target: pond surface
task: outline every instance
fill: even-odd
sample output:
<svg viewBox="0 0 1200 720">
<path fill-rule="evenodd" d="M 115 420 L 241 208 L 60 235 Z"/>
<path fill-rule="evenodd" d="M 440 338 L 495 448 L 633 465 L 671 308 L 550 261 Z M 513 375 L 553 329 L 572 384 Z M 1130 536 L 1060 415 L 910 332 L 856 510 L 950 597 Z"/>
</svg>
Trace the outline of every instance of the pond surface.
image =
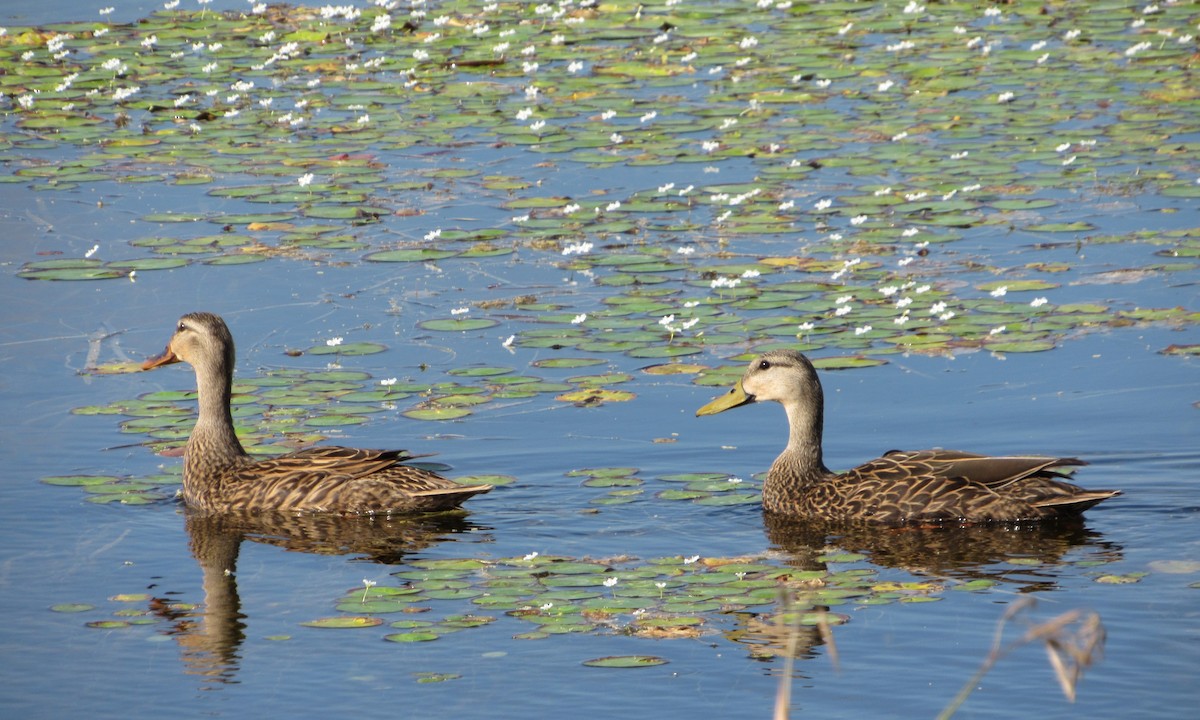
<svg viewBox="0 0 1200 720">
<path fill-rule="evenodd" d="M 1197 254 L 1200 238 L 1195 5 L 1090 4 L 1090 13 L 1045 18 L 1039 2 L 982 9 L 731 3 L 579 6 L 431 3 L 389 11 L 360 2 L 361 16 L 329 18 L 288 7 L 245 16 L 246 2 L 185 3 L 175 12 L 130 2 L 103 16 L 72 2 L 4 13 L 0 272 L 4 495 L 0 513 L 0 711 L 6 717 L 326 717 L 332 714 L 432 717 L 767 717 L 785 685 L 796 717 L 937 716 L 988 657 L 998 621 L 1019 606 L 1004 635 L 1015 646 L 976 684 L 960 716 L 1176 717 L 1199 702 L 1200 594 Z M 784 415 L 774 405 L 697 419 L 694 410 L 726 389 L 755 350 L 798 346 L 825 366 L 827 464 L 843 469 L 893 448 L 941 447 L 1081 457 L 1080 485 L 1124 490 L 1075 526 L 857 530 L 767 523 L 757 507 L 758 477 L 785 443 Z M 255 452 L 315 441 L 419 451 L 450 477 L 501 476 L 460 515 L 383 521 L 217 523 L 186 515 L 176 502 L 180 445 L 190 426 L 192 374 L 182 367 L 137 374 L 129 366 L 162 349 L 178 316 L 199 309 L 222 314 L 238 341 L 238 429 Z M 1100 618 L 1108 641 L 1067 702 L 1040 643 L 1016 643 L 1028 626 L 1075 612 Z M 588 660 L 646 656 L 631 668 L 592 667 Z M 267 64 L 286 41 L 301 47 Z"/>
</svg>

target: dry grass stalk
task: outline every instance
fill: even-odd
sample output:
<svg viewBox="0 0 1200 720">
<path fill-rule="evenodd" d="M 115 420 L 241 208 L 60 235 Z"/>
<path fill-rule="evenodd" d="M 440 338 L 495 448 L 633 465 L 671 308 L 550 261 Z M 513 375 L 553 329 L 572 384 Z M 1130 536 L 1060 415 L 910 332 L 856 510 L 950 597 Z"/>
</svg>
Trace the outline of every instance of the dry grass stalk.
<svg viewBox="0 0 1200 720">
<path fill-rule="evenodd" d="M 1099 660 L 1102 655 L 1106 634 L 1098 613 L 1072 610 L 1038 624 L 1029 625 L 1022 636 L 1006 646 L 1002 645 L 1003 630 L 1008 622 L 1036 604 L 1035 598 L 1026 596 L 1011 605 L 998 622 L 991 650 L 979 669 L 942 713 L 938 716 L 938 720 L 949 718 L 960 708 L 986 673 L 1004 656 L 1023 645 L 1039 642 L 1044 643 L 1053 670 L 1065 696 L 1073 703 L 1076 696 L 1076 687 L 1085 669 Z"/>
<path fill-rule="evenodd" d="M 800 634 L 799 630 L 800 616 L 797 615 L 789 629 L 783 672 L 778 683 L 773 715 L 773 720 L 787 720 L 790 708 L 792 677 L 794 668 L 796 651 L 799 644 Z M 826 616 L 826 609 L 822 607 L 817 610 L 819 614 L 816 625 L 823 643 L 827 648 L 830 659 L 836 671 L 838 665 L 838 655 L 831 628 Z M 777 616 L 780 622 L 793 610 L 792 596 L 785 591 L 780 592 L 780 611 Z"/>
</svg>

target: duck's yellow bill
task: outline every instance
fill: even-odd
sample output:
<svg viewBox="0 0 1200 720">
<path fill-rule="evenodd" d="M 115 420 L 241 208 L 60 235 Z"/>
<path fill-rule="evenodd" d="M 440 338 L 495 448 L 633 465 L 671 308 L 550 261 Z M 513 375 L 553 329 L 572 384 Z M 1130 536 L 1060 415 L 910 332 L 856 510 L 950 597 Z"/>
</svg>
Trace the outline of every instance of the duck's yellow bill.
<svg viewBox="0 0 1200 720">
<path fill-rule="evenodd" d="M 740 379 L 729 392 L 714 399 L 697 410 L 695 415 L 700 416 L 715 414 L 746 404 L 755 402 L 754 396 L 746 394 L 742 386 Z"/>
</svg>

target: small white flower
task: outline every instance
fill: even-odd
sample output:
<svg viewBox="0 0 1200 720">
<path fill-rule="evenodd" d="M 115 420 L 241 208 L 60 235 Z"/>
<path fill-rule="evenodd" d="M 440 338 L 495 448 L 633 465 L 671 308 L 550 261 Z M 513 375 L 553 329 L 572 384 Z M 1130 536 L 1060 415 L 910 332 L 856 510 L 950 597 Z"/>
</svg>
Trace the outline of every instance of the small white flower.
<svg viewBox="0 0 1200 720">
<path fill-rule="evenodd" d="M 838 307 L 835 311 L 835 315 L 839 317 L 849 314 L 852 310 L 852 305 L 844 305 Z"/>
<path fill-rule="evenodd" d="M 330 347 L 335 347 L 340 345 L 344 342 L 342 337 L 334 337 L 326 340 L 326 345 Z"/>
<path fill-rule="evenodd" d="M 681 246 L 676 249 L 677 254 L 685 255 L 690 255 L 695 252 L 695 248 L 691 246 Z"/>
<path fill-rule="evenodd" d="M 847 303 L 853 299 L 853 295 L 845 295 L 839 297 L 835 299 L 835 305 L 841 305 Z"/>
<path fill-rule="evenodd" d="M 993 297 L 1002 297 L 1006 295 L 1008 290 L 1007 286 L 1001 286 L 996 288 L 989 293 Z"/>
<path fill-rule="evenodd" d="M 453 316 L 469 313 L 470 308 L 465 306 L 464 307 L 454 308 L 450 310 L 450 314 Z"/>
<path fill-rule="evenodd" d="M 91 249 L 85 252 L 85 258 L 90 258 L 99 250 L 100 246 L 99 244 L 94 244 Z"/>
<path fill-rule="evenodd" d="M 856 327 L 855 330 L 855 334 L 856 336 L 864 334 L 872 330 L 873 329 L 871 325 L 864 325 L 866 326 Z"/>
<path fill-rule="evenodd" d="M 856 226 L 862 224 L 868 220 L 868 215 L 859 215 L 855 216 L 850 219 L 851 224 Z"/>
<path fill-rule="evenodd" d="M 538 607 L 542 612 L 549 611 L 553 607 L 554 603 L 553 602 L 549 602 L 543 604 Z"/>
<path fill-rule="evenodd" d="M 1036 308 L 1041 306 L 1047 303 L 1048 299 L 1045 297 L 1037 297 L 1030 302 L 1030 306 Z"/>
<path fill-rule="evenodd" d="M 562 250 L 562 255 L 566 256 L 574 254 L 585 254 L 591 251 L 593 247 L 593 243 L 584 241 L 586 242 L 573 243 L 567 246 Z"/>
<path fill-rule="evenodd" d="M 574 317 L 571 321 L 572 324 L 580 324 L 586 321 L 587 317 L 588 317 L 586 313 L 580 313 Z"/>
<path fill-rule="evenodd" d="M 515 335 L 511 335 L 502 342 L 503 347 L 511 349 L 512 346 L 515 340 Z"/>
<path fill-rule="evenodd" d="M 604 586 L 610 588 L 614 587 L 618 582 L 618 577 L 609 577 L 603 581 Z"/>
<path fill-rule="evenodd" d="M 814 329 L 815 325 L 811 321 L 807 321 L 798 325 L 798 329 L 802 332 L 806 332 Z"/>
<path fill-rule="evenodd" d="M 1002 325 L 993 328 L 989 330 L 989 336 L 994 336 L 1001 333 L 1005 331 L 1006 326 Z"/>
<path fill-rule="evenodd" d="M 941 313 L 945 311 L 948 305 L 943 301 L 939 301 L 930 307 L 929 312 L 932 315 L 936 315 Z"/>
<path fill-rule="evenodd" d="M 523 560 L 530 561 L 534 559 L 539 556 L 539 552 L 534 551 L 527 554 L 523 557 Z"/>
<path fill-rule="evenodd" d="M 820 200 L 813 205 L 816 210 L 824 210 L 829 208 L 832 204 L 832 199 L 825 198 Z"/>
<path fill-rule="evenodd" d="M 697 554 L 683 559 L 684 564 L 693 564 L 700 559 L 700 555 Z"/>
<path fill-rule="evenodd" d="M 311 173 L 307 173 L 299 177 L 297 181 L 300 187 L 306 187 L 312 183 L 314 179 L 314 175 Z"/>
</svg>

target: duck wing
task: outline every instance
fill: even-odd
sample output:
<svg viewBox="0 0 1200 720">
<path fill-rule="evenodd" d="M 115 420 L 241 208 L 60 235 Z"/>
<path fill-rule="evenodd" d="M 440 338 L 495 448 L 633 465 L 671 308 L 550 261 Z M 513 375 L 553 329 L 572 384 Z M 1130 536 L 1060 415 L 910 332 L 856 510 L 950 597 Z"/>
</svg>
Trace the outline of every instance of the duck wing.
<svg viewBox="0 0 1200 720">
<path fill-rule="evenodd" d="M 228 499 L 230 507 L 292 511 L 360 513 L 371 512 L 444 510 L 454 507 L 473 495 L 490 491 L 491 485 L 464 486 L 430 471 L 405 463 L 423 455 L 415 455 L 403 450 L 376 450 L 329 446 L 320 446 L 261 460 L 239 467 L 225 479 L 225 487 L 220 496 Z"/>
<path fill-rule="evenodd" d="M 1035 456 L 989 456 L 950 450 L 891 451 L 846 473 L 852 504 L 865 509 L 870 519 L 891 522 L 929 520 L 1020 521 L 1076 514 L 1120 492 L 1107 490 L 1088 491 L 1065 481 L 1072 467 L 1087 464 L 1078 459 Z"/>
</svg>

